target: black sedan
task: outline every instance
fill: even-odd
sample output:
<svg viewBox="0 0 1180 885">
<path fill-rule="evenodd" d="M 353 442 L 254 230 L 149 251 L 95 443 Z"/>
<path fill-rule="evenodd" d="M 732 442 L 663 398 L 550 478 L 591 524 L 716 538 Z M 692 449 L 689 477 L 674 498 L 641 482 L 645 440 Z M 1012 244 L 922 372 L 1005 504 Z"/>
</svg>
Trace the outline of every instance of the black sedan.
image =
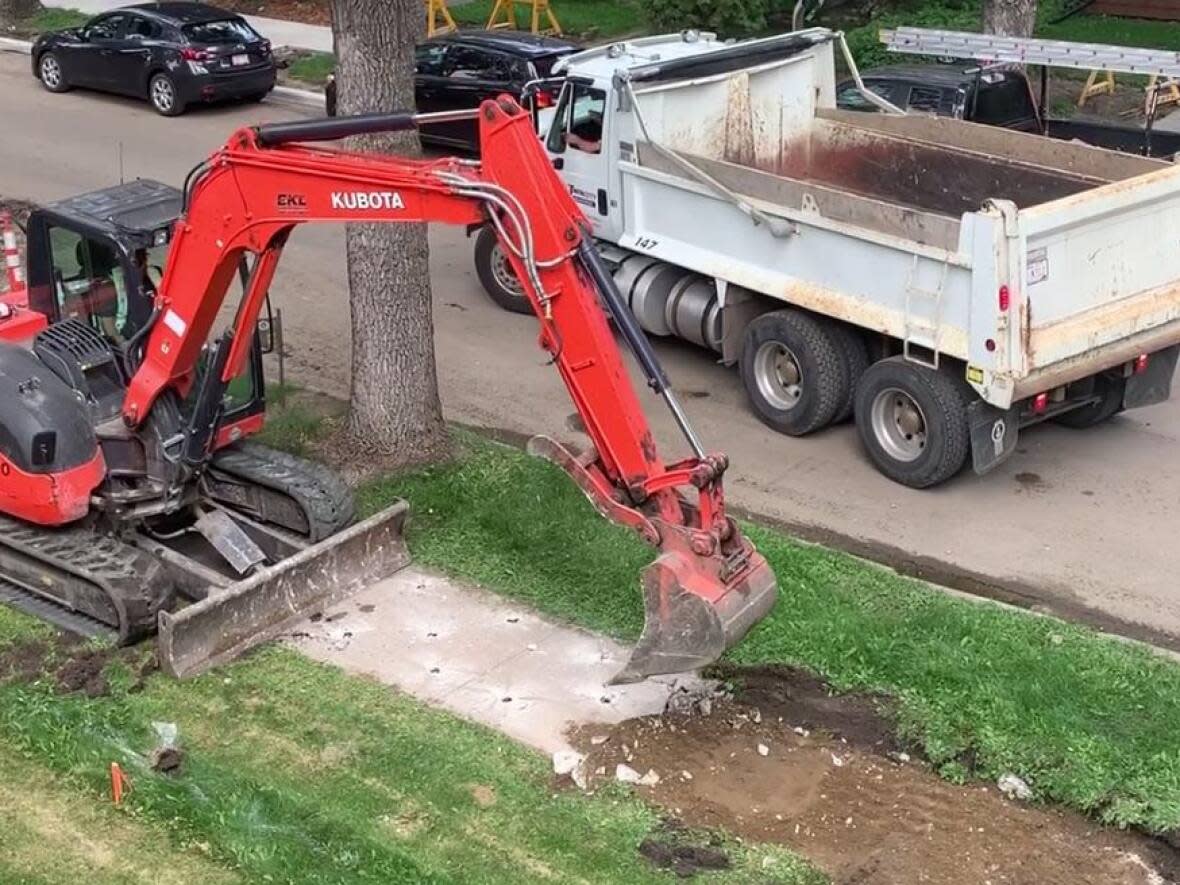
<svg viewBox="0 0 1180 885">
<path fill-rule="evenodd" d="M 567 40 L 507 30 L 462 31 L 432 38 L 416 48 L 415 103 L 420 113 L 476 108 L 483 100 L 507 94 L 520 98 L 527 82 L 549 76 L 556 60 L 581 49 L 578 45 Z M 477 126 L 474 119 L 422 127 L 420 135 L 423 141 L 471 150 L 479 148 Z M 336 89 L 334 79 L 330 77 L 326 89 L 326 109 L 329 116 L 336 113 Z"/>
<path fill-rule="evenodd" d="M 43 34 L 32 46 L 32 72 L 50 92 L 63 92 L 73 87 L 83 87 L 148 99 L 156 111 L 165 116 L 180 115 L 190 104 L 227 99 L 262 100 L 275 85 L 275 66 L 269 43 L 241 17 L 198 2 L 161 2 L 133 5 L 99 15 L 81 27 Z"/>
</svg>

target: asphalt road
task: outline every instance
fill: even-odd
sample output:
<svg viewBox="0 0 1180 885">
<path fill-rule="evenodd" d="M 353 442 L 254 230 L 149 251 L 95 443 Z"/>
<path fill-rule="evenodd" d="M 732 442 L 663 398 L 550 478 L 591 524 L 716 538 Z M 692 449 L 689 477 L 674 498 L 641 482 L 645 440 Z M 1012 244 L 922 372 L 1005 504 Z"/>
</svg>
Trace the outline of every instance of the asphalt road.
<svg viewBox="0 0 1180 885">
<path fill-rule="evenodd" d="M 1050 426 L 1027 431 L 1014 458 L 986 478 L 967 474 L 934 491 L 918 492 L 898 487 L 878 475 L 863 456 L 851 424 L 796 441 L 762 427 L 748 410 L 736 373 L 714 364 L 708 355 L 687 345 L 660 343 L 658 349 L 706 446 L 731 454 L 727 491 L 731 504 L 784 522 L 806 536 L 823 539 L 943 583 L 1072 616 L 1180 648 L 1180 611 L 1176 575 L 1180 561 L 1174 527 L 1180 496 L 1180 402 L 1123 415 L 1105 426 L 1081 433 Z M 142 103 L 84 93 L 48 95 L 29 77 L 27 57 L 0 52 L 0 194 L 44 201 L 118 182 L 121 166 L 124 177 L 153 177 L 179 186 L 186 172 L 241 124 L 295 116 L 294 110 L 273 104 L 203 109 L 172 121 L 157 117 Z M 443 402 L 450 418 L 519 433 L 559 432 L 572 409 L 557 376 L 536 350 L 533 320 L 499 311 L 483 294 L 471 266 L 471 245 L 462 230 L 435 228 L 430 237 L 436 332 Z M 284 315 L 292 375 L 298 382 L 336 394 L 348 393 L 349 331 L 342 229 L 300 228 L 286 249 L 273 292 Z M 668 456 L 682 452 L 671 419 L 655 397 L 646 399 L 658 437 Z"/>
</svg>

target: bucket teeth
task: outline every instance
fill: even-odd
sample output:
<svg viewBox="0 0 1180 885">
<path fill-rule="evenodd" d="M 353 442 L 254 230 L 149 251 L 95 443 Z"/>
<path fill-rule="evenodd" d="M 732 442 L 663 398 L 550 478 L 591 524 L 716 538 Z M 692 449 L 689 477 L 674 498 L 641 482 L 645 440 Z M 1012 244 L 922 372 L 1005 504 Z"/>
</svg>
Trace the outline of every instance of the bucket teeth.
<svg viewBox="0 0 1180 885">
<path fill-rule="evenodd" d="M 702 560 L 680 551 L 665 552 L 644 570 L 642 577 L 645 615 L 644 629 L 627 665 L 611 680 L 613 684 L 637 682 L 651 676 L 697 670 L 715 662 L 772 609 L 777 596 L 777 584 L 773 573 L 765 559 L 751 549 L 748 568 L 729 581 L 702 570 Z"/>
</svg>

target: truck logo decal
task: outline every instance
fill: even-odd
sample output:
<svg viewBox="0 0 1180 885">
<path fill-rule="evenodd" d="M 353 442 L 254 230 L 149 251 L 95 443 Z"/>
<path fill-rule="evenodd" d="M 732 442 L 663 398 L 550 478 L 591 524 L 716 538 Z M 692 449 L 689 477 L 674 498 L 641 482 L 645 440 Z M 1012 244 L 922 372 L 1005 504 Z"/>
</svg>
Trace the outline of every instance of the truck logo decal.
<svg viewBox="0 0 1180 885">
<path fill-rule="evenodd" d="M 392 191 L 350 191 L 348 192 L 334 192 L 330 194 L 331 208 L 336 209 L 360 210 L 375 209 L 391 209 L 400 210 L 404 209 L 405 205 L 400 193 Z"/>
<path fill-rule="evenodd" d="M 1003 454 L 1005 437 L 1007 428 L 1004 419 L 997 419 L 992 426 L 991 437 L 993 444 L 995 456 L 998 458 Z"/>
</svg>

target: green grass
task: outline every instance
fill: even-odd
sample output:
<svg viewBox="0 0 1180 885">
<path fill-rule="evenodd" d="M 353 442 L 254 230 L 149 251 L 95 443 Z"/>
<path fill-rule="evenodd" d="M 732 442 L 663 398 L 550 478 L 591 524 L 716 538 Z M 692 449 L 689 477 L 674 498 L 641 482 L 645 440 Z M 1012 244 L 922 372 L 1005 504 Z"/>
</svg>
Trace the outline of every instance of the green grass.
<svg viewBox="0 0 1180 885">
<path fill-rule="evenodd" d="M 1037 34 L 1048 38 L 1071 41 L 1099 43 L 1180 51 L 1180 22 L 1171 22 L 1128 19 L 1106 16 L 1077 15 L 1056 24 L 1042 24 Z"/>
<path fill-rule="evenodd" d="M 315 52 L 297 57 L 286 69 L 287 77 L 314 85 L 321 86 L 326 82 L 328 75 L 334 71 L 336 64 L 335 56 L 330 53 Z"/>
<path fill-rule="evenodd" d="M 38 32 L 50 31 L 78 27 L 90 20 L 93 16 L 75 9 L 46 7 L 27 20 L 28 27 Z"/>
<path fill-rule="evenodd" d="M 555 0 L 551 6 L 566 35 L 603 39 L 642 31 L 644 27 L 641 5 L 627 0 Z M 485 28 L 494 5 L 494 0 L 472 0 L 472 2 L 450 8 L 452 15 L 461 26 Z M 516 11 L 518 26 L 527 31 L 530 25 L 531 7 L 527 5 L 518 5 Z"/>
<path fill-rule="evenodd" d="M 1028 779 L 1042 798 L 1059 801 L 1113 823 L 1163 831 L 1180 826 L 1180 667 L 1137 646 L 1107 639 L 1086 629 L 993 606 L 962 601 L 849 555 L 798 542 L 766 528 L 748 528 L 778 576 L 781 598 L 774 612 L 731 652 L 729 660 L 738 665 L 793 664 L 824 674 L 838 689 L 881 690 L 896 698 L 898 728 L 950 776 L 962 772 L 962 762 L 974 759 L 974 776 L 988 779 L 1010 770 Z M 629 534 L 597 517 L 579 492 L 558 470 L 516 451 L 464 436 L 467 453 L 453 464 L 369 483 L 358 492 L 364 510 L 373 511 L 397 494 L 411 501 L 410 547 L 419 562 L 474 581 L 564 619 L 625 638 L 635 638 L 642 624 L 637 575 L 653 554 Z"/>
<path fill-rule="evenodd" d="M 353 678 L 282 647 L 271 647 L 211 674 L 181 682 L 157 675 L 136 691 L 128 663 L 109 666 L 113 694 L 93 699 L 56 693 L 46 681 L 0 685 L 0 882 L 27 881 L 16 872 L 36 868 L 38 882 L 172 881 L 144 876 L 91 875 L 72 878 L 80 850 L 60 852 L 40 834 L 44 828 L 4 802 L 5 789 L 12 790 L 53 829 L 77 828 L 81 846 L 110 856 L 129 844 L 164 871 L 195 870 L 186 881 L 265 883 L 480 883 L 557 882 L 646 883 L 671 879 L 647 866 L 635 849 L 659 825 L 655 812 L 619 787 L 590 796 L 551 787 L 549 760 L 483 728 L 418 703 L 371 680 Z M 774 847 L 747 846 L 727 841 L 735 869 L 714 881 L 816 884 L 823 880 L 797 857 Z M 186 754 L 179 775 L 158 775 L 144 761 L 154 742 L 152 722 L 175 722 Z M 134 781 L 122 814 L 109 809 L 108 772 L 111 761 L 118 761 Z M 0 607 L 0 647 L 44 628 Z M 117 840 L 108 829 L 116 824 L 127 831 Z"/>
</svg>

